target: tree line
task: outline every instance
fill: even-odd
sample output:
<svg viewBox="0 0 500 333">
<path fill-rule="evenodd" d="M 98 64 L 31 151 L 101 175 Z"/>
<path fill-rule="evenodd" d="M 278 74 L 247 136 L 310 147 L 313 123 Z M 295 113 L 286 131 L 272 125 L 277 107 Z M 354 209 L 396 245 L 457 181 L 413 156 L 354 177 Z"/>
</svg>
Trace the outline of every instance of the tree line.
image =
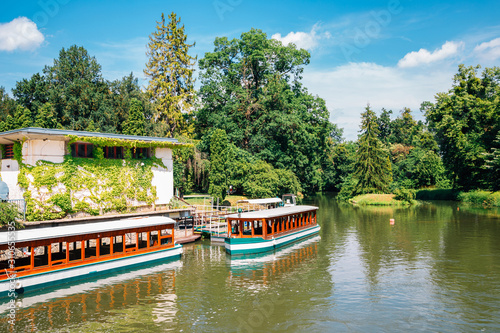
<svg viewBox="0 0 500 333">
<path fill-rule="evenodd" d="M 84 47 L 74 45 L 60 51 L 58 58 L 30 78 L 17 82 L 11 97 L 0 86 L 0 131 L 32 126 L 124 134 L 175 137 L 194 146 L 174 152 L 174 184 L 184 192 L 207 192 L 223 200 L 228 190 L 254 197 L 276 196 L 288 192 L 310 194 L 320 191 L 339 191 L 345 199 L 361 193 L 385 193 L 426 187 L 499 190 L 497 180 L 500 173 L 500 93 L 499 89 L 500 69 L 459 66 L 450 91 L 437 94 L 434 102 L 423 102 L 421 109 L 426 121 L 417 121 L 406 107 L 397 114 L 384 108 L 377 114 L 369 105 L 362 114 L 360 132 L 356 141 L 343 141 L 342 129 L 329 121 L 330 115 L 324 99 L 309 92 L 302 82 L 303 71 L 310 61 L 310 52 L 267 37 L 261 30 L 253 29 L 232 40 L 218 36 L 214 42 L 214 49 L 199 59 L 190 55 L 195 43 L 189 44 L 184 26 L 174 12 L 166 18 L 162 15 L 149 39 L 145 74 L 149 80 L 146 88 L 142 89 L 133 73 L 116 81 L 103 79 L 99 63 Z M 198 63 L 200 88 L 195 90 L 194 67 Z"/>
</svg>

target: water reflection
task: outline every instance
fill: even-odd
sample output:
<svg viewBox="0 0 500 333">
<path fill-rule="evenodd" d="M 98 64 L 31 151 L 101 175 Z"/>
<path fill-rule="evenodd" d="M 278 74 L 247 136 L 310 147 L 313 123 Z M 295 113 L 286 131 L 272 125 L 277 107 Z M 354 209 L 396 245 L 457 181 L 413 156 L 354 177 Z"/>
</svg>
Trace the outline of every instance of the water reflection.
<svg viewBox="0 0 500 333">
<path fill-rule="evenodd" d="M 153 318 L 153 323 L 166 321 L 168 316 L 175 318 L 175 304 L 171 302 L 166 308 L 164 300 L 175 300 L 174 288 L 175 284 L 175 271 L 182 266 L 181 262 L 171 262 L 151 267 L 145 267 L 129 272 L 91 280 L 70 284 L 21 295 L 18 300 L 20 306 L 17 311 L 15 327 L 9 324 L 6 317 L 0 318 L 0 331 L 31 332 L 57 330 L 63 327 L 70 331 L 81 331 L 102 329 L 113 327 L 113 331 L 120 331 L 120 326 L 126 331 L 130 331 L 127 327 L 133 320 L 127 318 L 133 309 L 142 309 L 133 315 L 142 313 L 146 326 Z M 0 311 L 5 315 L 7 308 L 7 304 L 2 304 Z M 144 311 L 147 307 L 152 310 Z"/>
</svg>

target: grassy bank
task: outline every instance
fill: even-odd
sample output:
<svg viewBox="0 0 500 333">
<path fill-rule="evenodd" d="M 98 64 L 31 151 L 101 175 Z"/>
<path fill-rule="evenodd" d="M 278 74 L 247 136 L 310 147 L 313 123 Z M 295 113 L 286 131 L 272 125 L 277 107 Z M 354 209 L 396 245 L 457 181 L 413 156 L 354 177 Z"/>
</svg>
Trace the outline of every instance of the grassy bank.
<svg viewBox="0 0 500 333">
<path fill-rule="evenodd" d="M 395 195 L 393 194 L 365 194 L 356 196 L 349 200 L 350 203 L 358 205 L 364 205 L 385 206 L 406 206 L 410 204 L 408 202 L 394 199 Z"/>
<path fill-rule="evenodd" d="M 480 190 L 465 192 L 460 192 L 457 197 L 459 201 L 470 204 L 474 204 L 489 207 L 500 207 L 500 192 L 492 192 Z"/>
</svg>

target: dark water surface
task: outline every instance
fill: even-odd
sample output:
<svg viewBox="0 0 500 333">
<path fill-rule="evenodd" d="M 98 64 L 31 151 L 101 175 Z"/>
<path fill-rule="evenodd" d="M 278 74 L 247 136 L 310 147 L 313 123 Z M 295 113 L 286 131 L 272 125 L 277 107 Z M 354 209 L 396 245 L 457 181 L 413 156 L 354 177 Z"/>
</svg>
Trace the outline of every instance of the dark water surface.
<svg viewBox="0 0 500 333">
<path fill-rule="evenodd" d="M 435 202 L 405 209 L 382 207 L 361 208 L 338 204 L 331 196 L 323 195 L 305 203 L 319 205 L 318 221 L 321 226 L 320 235 L 282 250 L 260 256 L 231 258 L 224 250 L 205 241 L 185 246 L 182 260 L 76 284 L 66 285 L 36 294 L 27 294 L 21 300 L 23 305 L 18 309 L 16 325 L 11 329 L 3 314 L 0 322 L 0 331 L 37 332 L 257 332 L 275 331 L 292 332 L 398 332 L 403 331 L 446 332 L 469 332 L 473 331 L 500 332 L 500 210 L 471 209 L 452 202 Z M 395 226 L 389 223 L 390 218 L 395 218 Z"/>
</svg>

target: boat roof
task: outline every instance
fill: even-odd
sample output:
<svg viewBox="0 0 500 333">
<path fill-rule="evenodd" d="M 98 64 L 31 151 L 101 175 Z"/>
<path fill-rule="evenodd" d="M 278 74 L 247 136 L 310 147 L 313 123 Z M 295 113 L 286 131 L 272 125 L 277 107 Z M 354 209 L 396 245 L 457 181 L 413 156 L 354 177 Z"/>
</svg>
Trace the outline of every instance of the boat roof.
<svg viewBox="0 0 500 333">
<path fill-rule="evenodd" d="M 14 241 L 17 243 L 40 240 L 89 234 L 106 232 L 123 230 L 142 227 L 147 227 L 163 225 L 175 224 L 174 220 L 170 218 L 161 216 L 153 216 L 149 217 L 143 217 L 123 219 L 112 221 L 70 225 L 53 227 L 49 227 L 30 229 L 20 229 L 15 231 L 15 239 L 10 238 L 10 242 Z M 8 244 L 10 231 L 0 232 L 0 245 Z"/>
<path fill-rule="evenodd" d="M 277 208 L 258 211 L 247 212 L 239 214 L 238 213 L 234 214 L 227 215 L 226 218 L 231 219 L 256 219 L 254 220 L 279 217 L 307 212 L 319 209 L 319 208 L 315 206 L 301 205 L 296 206 L 292 206 L 282 207 Z"/>
<path fill-rule="evenodd" d="M 259 199 L 246 199 L 238 200 L 238 202 L 242 203 L 259 204 L 263 204 L 278 203 L 283 201 L 279 198 L 261 198 Z"/>
</svg>

